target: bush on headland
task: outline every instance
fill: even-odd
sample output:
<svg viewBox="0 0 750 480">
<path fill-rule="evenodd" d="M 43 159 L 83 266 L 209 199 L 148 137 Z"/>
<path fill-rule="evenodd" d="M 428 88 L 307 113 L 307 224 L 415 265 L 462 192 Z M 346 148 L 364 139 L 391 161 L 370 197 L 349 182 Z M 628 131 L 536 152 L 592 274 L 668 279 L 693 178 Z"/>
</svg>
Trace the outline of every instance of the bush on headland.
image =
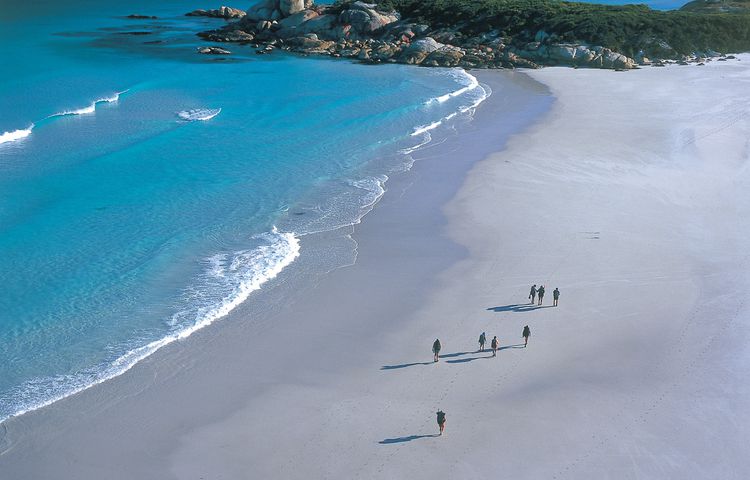
<svg viewBox="0 0 750 480">
<path fill-rule="evenodd" d="M 554 43 L 582 43 L 606 47 L 634 58 L 641 51 L 651 57 L 674 57 L 710 51 L 723 52 L 750 51 L 750 9 L 734 14 L 700 14 L 687 11 L 655 11 L 644 5 L 627 5 L 617 6 L 544 0 L 382 0 L 380 7 L 398 10 L 403 17 L 430 24 L 434 27 L 453 27 L 465 35 L 474 35 L 497 28 L 503 37 L 510 37 L 516 42 L 533 42 L 538 31 L 545 31 Z"/>
</svg>

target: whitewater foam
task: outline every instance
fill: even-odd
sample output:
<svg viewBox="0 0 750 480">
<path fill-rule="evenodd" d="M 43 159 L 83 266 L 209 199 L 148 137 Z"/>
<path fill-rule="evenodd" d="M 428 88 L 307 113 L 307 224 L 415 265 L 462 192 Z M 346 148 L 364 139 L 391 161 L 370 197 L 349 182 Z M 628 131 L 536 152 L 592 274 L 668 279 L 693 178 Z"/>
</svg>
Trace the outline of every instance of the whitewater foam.
<svg viewBox="0 0 750 480">
<path fill-rule="evenodd" d="M 119 101 L 120 96 L 128 91 L 127 89 L 121 92 L 117 92 L 111 96 L 107 97 L 103 97 L 95 100 L 88 106 L 77 109 L 71 110 L 67 110 L 51 115 L 46 118 L 74 115 L 82 115 L 94 113 L 96 110 L 97 105 L 104 103 L 115 103 Z"/>
<path fill-rule="evenodd" d="M 415 127 L 410 135 L 413 137 L 422 135 L 441 126 L 446 122 L 454 118 L 460 113 L 467 113 L 471 115 L 476 108 L 485 100 L 488 98 L 491 93 L 488 88 L 482 87 L 475 77 L 460 69 L 465 74 L 469 84 L 462 88 L 444 95 L 428 100 L 425 105 L 436 102 L 442 103 L 451 98 L 459 96 L 469 92 L 477 91 L 478 93 L 475 100 L 468 105 L 459 106 L 458 110 L 444 116 L 440 119 L 431 123 Z M 410 154 L 412 150 L 402 152 Z M 422 147 L 424 143 L 415 148 Z"/>
<path fill-rule="evenodd" d="M 251 293 L 261 288 L 263 284 L 273 279 L 300 255 L 300 241 L 292 232 L 280 232 L 274 227 L 272 231 L 252 237 L 263 244 L 252 249 L 214 255 L 207 260 L 207 267 L 198 286 L 184 294 L 192 306 L 175 314 L 170 321 L 173 330 L 166 336 L 129 350 L 102 369 L 93 368 L 73 375 L 60 375 L 48 378 L 39 378 L 27 382 L 11 393 L 13 400 L 29 399 L 29 403 L 19 405 L 15 411 L 0 417 L 0 422 L 46 406 L 125 373 L 138 363 L 163 347 L 182 339 L 226 316 L 249 297 Z"/>
<path fill-rule="evenodd" d="M 9 131 L 3 132 L 0 136 L 0 144 L 16 141 L 27 137 L 31 134 L 34 124 L 31 124 L 28 128 L 24 129 L 18 129 L 13 131 Z"/>
<path fill-rule="evenodd" d="M 463 69 L 450 70 L 455 73 L 454 77 L 464 81 L 465 86 L 454 91 L 440 96 L 429 99 L 423 104 L 428 105 L 436 103 L 444 103 L 452 98 L 457 97 L 480 86 L 477 78 L 467 72 Z"/>
<path fill-rule="evenodd" d="M 184 120 L 189 121 L 204 121 L 212 119 L 216 116 L 221 112 L 221 108 L 216 109 L 194 109 L 177 112 L 177 116 Z"/>
</svg>

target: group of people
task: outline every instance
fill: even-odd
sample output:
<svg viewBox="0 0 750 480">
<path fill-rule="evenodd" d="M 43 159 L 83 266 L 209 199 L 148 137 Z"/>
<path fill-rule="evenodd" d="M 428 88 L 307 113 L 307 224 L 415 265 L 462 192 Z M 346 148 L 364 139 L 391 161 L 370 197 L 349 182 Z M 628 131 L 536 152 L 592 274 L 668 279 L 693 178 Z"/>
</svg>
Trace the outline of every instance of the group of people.
<svg viewBox="0 0 750 480">
<path fill-rule="evenodd" d="M 439 435 L 442 435 L 445 427 L 446 419 L 446 415 L 441 409 L 436 413 L 437 417 L 437 421 L 439 428 Z M 435 339 L 432 350 L 434 355 L 434 362 L 438 362 L 441 348 L 441 343 L 439 339 Z M 527 325 L 523 327 L 522 336 L 524 339 L 524 349 L 528 344 L 528 340 L 531 334 L 529 326 Z M 492 350 L 492 355 L 494 358 L 499 347 L 499 343 L 497 336 L 493 336 L 490 346 Z M 479 342 L 479 351 L 484 352 L 486 341 L 486 333 L 482 332 L 479 337 L 478 344 Z"/>
<path fill-rule="evenodd" d="M 538 301 L 537 305 L 542 305 L 545 292 L 544 284 L 538 287 L 535 284 L 531 287 L 529 295 L 530 303 L 534 304 L 538 296 Z M 438 412 L 436 412 L 440 435 L 442 435 L 446 424 L 446 413 L 439 409 Z M 434 362 L 438 362 L 440 357 L 441 343 L 439 339 L 435 339 L 432 349 L 434 356 Z M 490 345 L 492 352 L 492 356 L 495 357 L 499 347 L 499 343 L 497 336 L 493 336 Z M 531 334 L 530 327 L 527 325 L 523 327 L 522 336 L 524 339 L 524 349 L 528 344 L 528 340 Z M 486 341 L 486 333 L 482 332 L 479 337 L 478 341 L 479 345 L 479 351 L 484 353 Z M 560 290 L 556 287 L 553 291 L 553 306 L 557 307 L 560 294 Z"/>
<path fill-rule="evenodd" d="M 529 296 L 528 298 L 532 301 L 529 303 L 534 304 L 535 302 L 535 298 L 538 297 L 538 301 L 537 305 L 542 305 L 545 292 L 545 288 L 543 284 L 537 288 L 535 283 L 530 290 Z M 553 291 L 553 306 L 558 306 L 558 302 L 560 294 L 560 290 L 556 287 Z"/>
</svg>

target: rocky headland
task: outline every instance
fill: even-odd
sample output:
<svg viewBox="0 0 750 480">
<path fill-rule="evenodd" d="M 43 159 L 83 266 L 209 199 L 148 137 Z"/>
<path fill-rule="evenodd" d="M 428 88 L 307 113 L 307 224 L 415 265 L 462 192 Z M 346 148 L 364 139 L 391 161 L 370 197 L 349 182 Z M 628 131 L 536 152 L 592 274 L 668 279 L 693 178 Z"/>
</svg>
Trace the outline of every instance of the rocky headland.
<svg viewBox="0 0 750 480">
<path fill-rule="evenodd" d="M 562 32 L 559 24 L 553 22 L 529 21 L 534 12 L 525 12 L 526 17 L 504 17 L 502 9 L 481 16 L 467 15 L 467 11 L 457 11 L 455 16 L 446 18 L 433 7 L 414 7 L 411 0 L 403 0 L 404 12 L 392 8 L 393 2 L 377 4 L 360 1 L 349 1 L 328 5 L 317 5 L 311 0 L 261 0 L 242 14 L 229 7 L 201 12 L 210 16 L 240 19 L 218 29 L 200 33 L 201 38 L 214 42 L 234 42 L 252 45 L 260 55 L 279 49 L 304 54 L 326 55 L 353 59 L 366 63 L 398 63 L 428 66 L 476 68 L 534 68 L 551 65 L 625 70 L 647 65 L 659 66 L 668 63 L 702 63 L 717 57 L 726 57 L 719 51 L 702 45 L 689 51 L 669 44 L 669 39 L 678 44 L 684 43 L 679 35 L 658 37 L 646 35 L 634 41 L 616 42 L 620 50 L 595 39 L 609 37 L 594 34 Z M 658 16 L 667 12 L 655 12 L 644 6 L 612 7 L 593 5 L 608 14 L 620 13 Z M 689 27 L 694 15 L 676 12 Z M 737 45 L 750 45 L 750 34 L 746 31 Z M 556 3 L 556 5 L 584 5 Z"/>
</svg>

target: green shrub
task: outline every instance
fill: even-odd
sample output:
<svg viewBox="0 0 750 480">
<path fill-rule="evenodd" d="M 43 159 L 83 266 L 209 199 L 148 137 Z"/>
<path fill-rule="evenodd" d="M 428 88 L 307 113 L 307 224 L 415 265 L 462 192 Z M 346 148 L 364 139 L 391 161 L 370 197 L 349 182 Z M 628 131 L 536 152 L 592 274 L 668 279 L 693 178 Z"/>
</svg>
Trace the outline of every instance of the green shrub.
<svg viewBox="0 0 750 480">
<path fill-rule="evenodd" d="M 729 52 L 750 51 L 750 13 L 694 13 L 686 11 L 655 11 L 644 5 L 631 5 L 615 6 L 547 0 L 385 0 L 380 3 L 380 8 L 398 10 L 404 19 L 427 23 L 434 28 L 451 27 L 467 35 L 474 35 L 494 29 L 518 42 L 531 42 L 537 31 L 543 30 L 562 42 L 577 42 L 604 46 L 631 56 L 642 50 L 648 55 L 665 56 L 712 50 L 724 53 Z"/>
</svg>

